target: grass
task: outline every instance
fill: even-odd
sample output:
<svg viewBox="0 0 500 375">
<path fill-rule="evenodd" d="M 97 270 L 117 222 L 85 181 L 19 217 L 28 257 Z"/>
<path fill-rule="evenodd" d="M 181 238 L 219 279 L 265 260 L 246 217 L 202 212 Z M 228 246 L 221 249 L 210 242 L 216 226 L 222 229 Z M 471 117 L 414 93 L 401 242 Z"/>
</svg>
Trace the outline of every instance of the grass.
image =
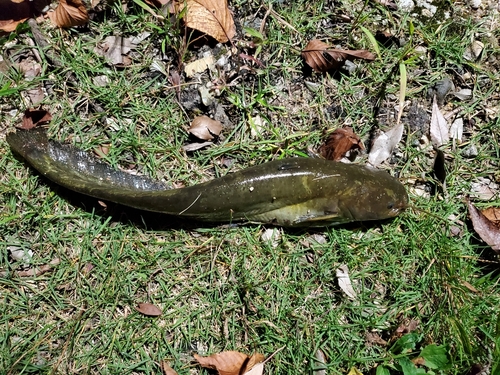
<svg viewBox="0 0 500 375">
<path fill-rule="evenodd" d="M 179 31 L 164 25 L 131 1 L 127 11 L 113 5 L 85 30 L 62 31 L 42 26 L 64 65 L 56 70 L 45 64 L 41 76 L 30 82 L 12 68 L 0 80 L 0 151 L 0 268 L 7 273 L 0 280 L 0 370 L 7 374 L 159 374 L 159 362 L 167 359 L 180 374 L 207 374 L 191 362 L 191 355 L 233 350 L 270 354 L 283 347 L 266 366 L 266 374 L 317 374 L 314 356 L 319 348 L 325 355 L 328 374 L 346 374 L 353 367 L 364 373 L 401 372 L 401 358 L 415 359 L 422 349 L 434 344 L 445 347 L 449 366 L 433 370 L 436 374 L 464 374 L 475 364 L 488 371 L 498 369 L 499 319 L 498 263 L 470 227 L 463 199 L 478 176 L 498 178 L 498 119 L 491 112 L 498 104 L 498 81 L 494 78 L 499 47 L 488 43 L 490 15 L 479 22 L 458 4 L 441 3 L 441 8 L 451 10 L 454 18 L 428 22 L 424 18 L 389 11 L 377 4 L 343 0 L 334 5 L 322 1 L 274 4 L 274 10 L 300 33 L 294 31 L 272 14 L 268 15 L 260 56 L 266 67 L 240 74 L 240 84 L 228 86 L 228 71 L 202 80 L 213 80 L 223 88 L 217 98 L 235 127 L 223 131 L 223 138 L 212 147 L 186 155 L 180 148 L 189 142 L 186 127 L 197 112 L 209 113 L 209 107 L 186 112 L 177 104 L 177 95 L 165 75 L 151 72 L 148 67 L 163 49 L 169 70 L 179 69 L 178 62 L 196 59 L 198 50 L 183 48 Z M 390 222 L 308 230 L 282 230 L 276 247 L 261 238 L 265 226 L 203 227 L 134 210 L 76 195 L 47 181 L 12 155 L 2 135 L 14 128 L 30 101 L 19 92 L 50 80 L 52 89 L 41 104 L 54 115 L 48 133 L 90 151 L 108 144 L 107 162 L 177 185 L 190 185 L 252 165 L 286 156 L 306 156 L 308 146 L 318 147 L 326 132 L 348 123 L 367 142 L 374 129 L 393 126 L 399 97 L 399 62 L 405 62 L 408 77 L 407 100 L 428 110 L 427 89 L 445 76 L 475 91 L 470 102 L 447 98 L 447 110 L 460 107 L 467 124 L 463 143 L 444 148 L 447 159 L 447 189 L 444 194 L 419 196 L 416 192 L 429 189 L 432 182 L 432 151 L 407 124 L 413 120 L 405 109 L 402 120 L 406 125 L 404 139 L 385 168 L 400 176 L 410 192 L 413 208 Z M 345 48 L 372 48 L 369 40 L 358 24 L 374 33 L 385 28 L 408 41 L 403 47 L 381 47 L 381 58 L 371 63 L 358 62 L 354 74 L 323 75 L 304 73 L 299 51 L 310 38 L 324 38 Z M 93 51 L 96 43 L 119 31 L 127 37 L 147 30 L 152 35 L 135 51 L 132 67 L 115 69 Z M 268 5 L 253 0 L 230 2 L 238 22 L 264 16 Z M 336 268 L 346 263 L 358 300 L 352 301 L 337 287 Z M 479 62 L 464 61 L 463 53 L 471 40 L 461 35 L 479 38 L 486 44 Z M 24 267 L 44 266 L 57 257 L 61 263 L 37 277 L 20 277 L 15 273 Z M 144 317 L 133 309 L 141 301 L 160 306 L 164 314 L 158 318 Z M 419 320 L 418 328 L 397 344 L 396 329 L 410 320 Z M 22 27 L 19 36 L 9 36 L 17 51 L 27 51 L 25 38 L 30 31 Z M 14 261 L 10 254 L 15 249 L 33 250 L 32 260 Z M 250 123 L 259 115 L 267 125 L 252 135 Z M 461 152 L 472 143 L 478 147 L 478 156 L 471 160 Z M 93 78 L 104 74 L 111 82 L 106 87 L 97 86 Z M 376 333 L 386 344 L 371 343 L 367 336 Z M 316 93 L 306 89 L 304 80 L 319 84 Z M 184 81 L 183 92 L 195 91 L 193 81 Z M 229 169 L 222 166 L 221 157 L 235 161 Z M 352 23 L 338 22 L 342 14 L 351 17 Z M 232 55 L 232 71 L 242 62 Z M 416 47 L 426 47 L 425 54 L 416 53 Z M 410 39 L 410 19 L 415 28 Z M 237 53 L 253 52 L 241 47 Z M 449 233 L 458 227 L 458 237 Z"/>
</svg>

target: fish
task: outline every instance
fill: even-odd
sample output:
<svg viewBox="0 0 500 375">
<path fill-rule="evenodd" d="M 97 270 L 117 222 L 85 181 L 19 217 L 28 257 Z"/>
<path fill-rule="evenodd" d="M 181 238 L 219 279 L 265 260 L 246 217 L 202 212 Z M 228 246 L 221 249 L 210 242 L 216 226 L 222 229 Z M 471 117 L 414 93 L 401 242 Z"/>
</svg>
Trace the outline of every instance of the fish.
<svg viewBox="0 0 500 375">
<path fill-rule="evenodd" d="M 232 223 L 240 222 L 270 224 L 286 227 L 320 227 L 347 223 L 389 219 L 398 215 L 408 207 L 408 195 L 402 183 L 387 172 L 361 165 L 344 163 L 314 158 L 285 158 L 264 163 L 195 185 L 171 190 L 166 184 L 144 176 L 134 175 L 116 169 L 89 153 L 70 145 L 49 139 L 44 128 L 7 133 L 6 139 L 13 152 L 21 156 L 42 175 L 67 189 L 103 200 L 148 211 L 157 212 L 202 222 L 217 223 Z"/>
</svg>

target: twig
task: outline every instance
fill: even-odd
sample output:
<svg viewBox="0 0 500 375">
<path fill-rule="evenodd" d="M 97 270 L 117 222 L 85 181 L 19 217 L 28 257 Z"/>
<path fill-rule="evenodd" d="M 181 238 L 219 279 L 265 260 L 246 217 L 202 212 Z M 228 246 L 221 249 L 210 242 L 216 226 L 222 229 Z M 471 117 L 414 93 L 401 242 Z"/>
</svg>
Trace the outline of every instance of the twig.
<svg viewBox="0 0 500 375">
<path fill-rule="evenodd" d="M 272 3 L 270 3 L 268 8 L 263 18 L 260 26 L 259 31 L 262 36 L 264 36 L 264 31 L 265 25 L 267 18 L 271 12 L 272 10 Z"/>
<path fill-rule="evenodd" d="M 14 271 L 13 274 L 19 277 L 36 277 L 51 270 L 51 268 L 52 268 L 60 263 L 60 259 L 59 258 L 55 258 L 48 264 L 22 271 Z M 2 271 L 4 272 L 0 272 L 0 277 L 3 277 L 7 276 L 8 272 L 6 271 Z"/>
<path fill-rule="evenodd" d="M 279 22 L 294 31 L 298 34 L 300 34 L 301 33 L 292 26 L 292 25 L 287 22 L 282 18 L 280 16 L 277 12 L 273 10 L 271 6 L 268 7 L 264 6 L 278 21 Z"/>
</svg>

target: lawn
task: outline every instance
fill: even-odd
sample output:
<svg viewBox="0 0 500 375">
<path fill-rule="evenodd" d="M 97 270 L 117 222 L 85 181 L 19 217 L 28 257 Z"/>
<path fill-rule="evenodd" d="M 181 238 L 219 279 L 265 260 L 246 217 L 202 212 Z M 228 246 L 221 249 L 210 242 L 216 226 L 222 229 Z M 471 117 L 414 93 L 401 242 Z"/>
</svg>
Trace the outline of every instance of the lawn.
<svg viewBox="0 0 500 375">
<path fill-rule="evenodd" d="M 393 9 L 376 1 L 228 1 L 237 32 L 230 42 L 220 43 L 184 26 L 183 19 L 139 0 L 86 4 L 91 19 L 82 26 L 65 29 L 52 26 L 48 20 L 20 24 L 14 32 L 0 36 L 3 59 L 0 64 L 0 249 L 0 374 L 162 374 L 161 364 L 166 362 L 180 374 L 211 374 L 194 362 L 193 354 L 208 355 L 230 350 L 274 356 L 265 364 L 264 374 L 500 374 L 500 276 L 497 254 L 479 238 L 469 220 L 465 200 L 468 195 L 478 208 L 499 206 L 500 162 L 500 84 L 499 11 L 496 4 L 485 0 L 475 9 L 468 3 L 443 1 Z M 179 189 L 276 159 L 312 156 L 335 129 L 350 126 L 367 148 L 354 162 L 366 165 L 374 138 L 396 126 L 399 112 L 405 132 L 387 159 L 377 167 L 400 179 L 408 191 L 411 206 L 397 218 L 381 222 L 365 222 L 322 228 L 281 228 L 263 224 L 209 225 L 137 210 L 74 193 L 43 177 L 11 151 L 4 137 L 21 123 L 26 108 L 45 109 L 53 118 L 46 126 L 50 137 L 98 155 L 114 167 L 144 175 Z M 356 60 L 338 70 L 320 73 L 306 65 L 300 53 L 311 39 L 319 39 L 335 48 L 372 51 L 375 61 Z M 431 143 L 430 128 L 434 94 L 448 125 L 461 126 L 462 134 L 441 145 L 439 155 Z M 223 132 L 208 145 L 190 152 L 201 143 L 188 133 L 191 121 L 201 114 L 221 121 Z M 338 268 L 346 264 L 356 297 L 349 297 L 339 285 Z M 215 64 L 188 77 L 184 66 L 210 55 Z M 159 317 L 146 316 L 135 310 L 139 303 L 150 303 L 163 311 Z M 110 56 L 110 36 L 120 36 L 121 54 Z M 40 34 L 49 44 L 41 47 Z"/>
</svg>

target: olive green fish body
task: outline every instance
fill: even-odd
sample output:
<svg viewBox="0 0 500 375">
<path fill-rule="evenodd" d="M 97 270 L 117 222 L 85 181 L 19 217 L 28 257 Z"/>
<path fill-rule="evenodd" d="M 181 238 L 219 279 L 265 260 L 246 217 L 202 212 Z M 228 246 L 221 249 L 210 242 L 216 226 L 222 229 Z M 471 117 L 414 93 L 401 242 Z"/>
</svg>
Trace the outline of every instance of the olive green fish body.
<svg viewBox="0 0 500 375">
<path fill-rule="evenodd" d="M 48 178 L 69 189 L 98 198 L 141 209 L 210 222 L 247 221 L 263 223 L 272 223 L 284 226 L 321 226 L 355 221 L 378 220 L 394 217 L 407 206 L 407 194 L 401 183 L 385 172 L 359 166 L 309 158 L 294 158 L 272 161 L 193 186 L 179 189 L 168 189 L 162 184 L 145 177 L 115 170 L 91 155 L 71 146 L 48 140 L 44 131 L 19 131 L 7 135 L 7 140 L 13 150 L 25 158 L 31 165 Z"/>
</svg>

